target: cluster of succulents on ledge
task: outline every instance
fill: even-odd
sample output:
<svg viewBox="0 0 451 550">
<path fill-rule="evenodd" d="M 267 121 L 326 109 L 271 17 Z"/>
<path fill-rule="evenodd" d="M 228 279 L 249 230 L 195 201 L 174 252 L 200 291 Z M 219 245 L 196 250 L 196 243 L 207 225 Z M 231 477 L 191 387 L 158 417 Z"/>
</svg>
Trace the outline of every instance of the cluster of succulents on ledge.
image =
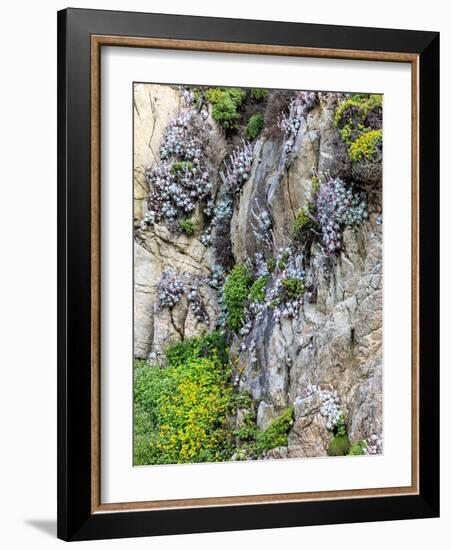
<svg viewBox="0 0 451 550">
<path fill-rule="evenodd" d="M 189 306 L 193 312 L 198 322 L 206 324 L 209 318 L 206 309 L 199 287 L 207 282 L 204 277 L 198 277 L 184 273 L 178 273 L 175 269 L 169 268 L 162 275 L 157 287 L 158 305 L 160 309 L 167 309 L 172 310 L 180 301 L 183 296 L 186 296 Z"/>
<path fill-rule="evenodd" d="M 340 251 L 342 242 L 342 235 L 345 228 L 359 225 L 368 218 L 368 206 L 361 193 L 357 191 L 351 186 L 345 184 L 340 178 L 327 178 L 322 181 L 315 177 L 312 181 L 312 191 L 311 198 L 299 212 L 293 224 L 293 237 L 296 243 L 302 245 L 310 240 L 319 242 L 326 256 L 330 256 Z"/>
<path fill-rule="evenodd" d="M 178 304 L 185 291 L 185 278 L 172 268 L 170 268 L 163 272 L 162 276 L 157 286 L 157 295 L 160 308 L 167 308 L 171 309 Z"/>
<path fill-rule="evenodd" d="M 190 95 L 185 98 L 186 107 L 180 115 L 171 120 L 167 126 L 160 149 L 160 156 L 161 162 L 156 166 L 150 166 L 147 171 L 146 178 L 149 185 L 150 192 L 147 198 L 147 209 L 141 224 L 143 231 L 151 225 L 165 221 L 172 222 L 183 216 L 191 215 L 201 201 L 206 201 L 210 198 L 213 188 L 210 175 L 203 164 L 203 157 L 206 140 L 205 129 L 199 119 L 200 115 L 191 105 Z"/>
<path fill-rule="evenodd" d="M 315 394 L 319 396 L 321 403 L 320 413 L 326 420 L 326 426 L 328 430 L 332 431 L 338 424 L 342 415 L 340 407 L 340 399 L 336 390 L 330 385 L 326 388 L 321 388 L 321 386 L 317 384 L 308 384 L 304 390 L 304 396 L 308 397 Z"/>
<path fill-rule="evenodd" d="M 363 222 L 368 216 L 366 202 L 349 187 L 347 187 L 340 179 L 336 178 L 325 182 L 321 184 L 316 198 L 317 220 L 321 230 L 323 248 L 327 254 L 334 253 L 340 249 L 342 232 L 344 228 L 357 225 Z"/>
<path fill-rule="evenodd" d="M 224 162 L 225 172 L 221 173 L 222 179 L 229 194 L 234 195 L 240 192 L 244 183 L 248 180 L 250 175 L 254 156 L 254 148 L 252 144 L 243 140 L 242 145 L 235 148 Z"/>
</svg>

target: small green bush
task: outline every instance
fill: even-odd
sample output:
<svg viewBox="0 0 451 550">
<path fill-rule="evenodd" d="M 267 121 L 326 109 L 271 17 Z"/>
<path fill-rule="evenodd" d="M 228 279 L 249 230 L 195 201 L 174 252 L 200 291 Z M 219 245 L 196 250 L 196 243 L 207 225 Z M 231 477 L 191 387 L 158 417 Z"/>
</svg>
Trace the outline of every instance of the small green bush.
<svg viewBox="0 0 451 550">
<path fill-rule="evenodd" d="M 192 162 L 188 161 L 177 161 L 179 162 L 174 162 L 171 168 L 171 173 L 176 176 L 180 175 L 187 170 L 192 172 L 193 166 Z"/>
<path fill-rule="evenodd" d="M 290 254 L 286 249 L 282 254 L 280 258 L 277 263 L 277 266 L 280 270 L 284 270 L 286 266 L 290 256 Z"/>
<path fill-rule="evenodd" d="M 328 456 L 344 456 L 348 454 L 350 450 L 350 443 L 347 432 L 345 420 L 343 415 L 341 414 L 335 428 L 335 436 L 331 441 L 327 450 Z"/>
<path fill-rule="evenodd" d="M 297 215 L 293 224 L 293 237 L 299 239 L 302 235 L 304 233 L 308 231 L 312 228 L 314 224 L 312 219 L 310 215 L 310 207 L 315 205 L 309 204 L 299 211 Z"/>
<path fill-rule="evenodd" d="M 381 109 L 382 107 L 383 96 L 378 94 L 367 95 L 365 94 L 356 94 L 340 103 L 336 110 L 334 117 L 334 125 L 339 128 L 345 121 L 348 112 L 352 112 L 359 120 L 355 123 L 357 124 L 365 119 L 370 112 L 376 109 Z"/>
<path fill-rule="evenodd" d="M 250 90 L 250 96 L 254 101 L 258 101 L 259 102 L 264 100 L 267 99 L 267 98 L 269 94 L 269 90 L 265 89 L 257 88 L 255 88 Z"/>
<path fill-rule="evenodd" d="M 311 186 L 312 194 L 315 195 L 319 192 L 320 188 L 320 178 L 319 180 L 318 176 L 313 176 L 311 179 Z"/>
<path fill-rule="evenodd" d="M 369 160 L 373 158 L 377 150 L 377 146 L 382 140 L 382 131 L 380 128 L 380 119 L 382 115 L 382 106 L 383 96 L 374 94 L 370 95 L 364 94 L 355 94 L 341 103 L 336 109 L 334 117 L 334 124 L 338 131 L 343 142 L 347 147 L 350 159 L 354 162 L 360 161 L 364 159 Z"/>
<path fill-rule="evenodd" d="M 364 450 L 366 447 L 366 442 L 364 441 L 360 441 L 358 442 L 353 444 L 350 449 L 349 451 L 349 455 L 354 456 L 364 455 Z"/>
<path fill-rule="evenodd" d="M 256 279 L 251 288 L 249 294 L 249 300 L 252 302 L 263 302 L 265 298 L 265 291 L 267 283 L 267 276 L 261 276 Z"/>
<path fill-rule="evenodd" d="M 251 140 L 255 139 L 260 133 L 263 128 L 264 124 L 264 119 L 263 115 L 259 113 L 254 113 L 249 119 L 246 129 L 246 136 Z"/>
<path fill-rule="evenodd" d="M 186 235 L 190 237 L 194 235 L 197 229 L 195 224 L 192 220 L 188 219 L 184 219 L 179 222 L 179 225 L 182 232 Z"/>
<path fill-rule="evenodd" d="M 267 268 L 269 273 L 273 273 L 275 270 L 277 266 L 277 263 L 275 258 L 274 257 L 270 257 L 267 261 Z"/>
<path fill-rule="evenodd" d="M 327 454 L 330 456 L 343 456 L 347 455 L 350 449 L 350 444 L 349 439 L 347 434 L 343 435 L 338 435 L 337 433 L 331 441 L 327 450 Z"/>
<path fill-rule="evenodd" d="M 210 88 L 205 91 L 205 98 L 213 105 L 212 116 L 224 129 L 229 130 L 236 128 L 240 120 L 241 116 L 238 110 L 246 95 L 245 91 L 239 88 Z"/>
<path fill-rule="evenodd" d="M 241 418 L 240 420 L 239 427 L 234 431 L 234 435 L 237 439 L 237 445 L 241 446 L 246 443 L 245 447 L 248 448 L 250 443 L 254 442 L 257 432 L 255 403 L 249 394 L 245 393 L 235 393 L 233 400 L 233 409 L 236 413 L 239 409 Z"/>
<path fill-rule="evenodd" d="M 376 153 L 378 145 L 382 142 L 382 130 L 371 130 L 360 135 L 349 147 L 349 156 L 352 161 L 355 162 L 365 159 L 370 161 Z"/>
<path fill-rule="evenodd" d="M 233 269 L 226 279 L 224 286 L 224 302 L 226 310 L 226 323 L 228 328 L 237 333 L 243 324 L 244 304 L 249 294 L 250 287 L 252 283 L 252 279 L 246 267 L 242 265 L 238 264 Z"/>
<path fill-rule="evenodd" d="M 293 412 L 294 414 L 293 406 L 286 408 L 281 415 L 270 423 L 266 430 L 257 433 L 255 442 L 252 448 L 252 451 L 255 456 L 260 456 L 263 452 L 280 446 L 284 446 L 288 445 L 288 434 L 293 421 Z"/>
<path fill-rule="evenodd" d="M 229 351 L 224 333 L 219 331 L 215 331 L 198 338 L 191 338 L 175 344 L 166 349 L 165 354 L 169 366 L 176 367 L 203 357 L 216 358 L 224 367 L 229 364 Z"/>
<path fill-rule="evenodd" d="M 283 293 L 285 301 L 289 301 L 294 300 L 304 293 L 304 285 L 303 280 L 295 277 L 289 277 L 281 280 L 283 289 Z"/>
</svg>

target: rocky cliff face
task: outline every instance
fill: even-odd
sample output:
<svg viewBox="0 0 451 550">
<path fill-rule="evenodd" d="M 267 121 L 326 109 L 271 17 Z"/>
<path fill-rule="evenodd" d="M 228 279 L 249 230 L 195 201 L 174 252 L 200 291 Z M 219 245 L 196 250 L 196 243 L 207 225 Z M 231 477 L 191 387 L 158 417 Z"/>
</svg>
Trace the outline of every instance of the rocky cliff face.
<svg viewBox="0 0 451 550">
<path fill-rule="evenodd" d="M 212 105 L 189 106 L 179 90 L 165 86 L 139 85 L 135 92 L 135 357 L 164 362 L 163 352 L 168 345 L 212 330 L 224 321 L 222 285 L 233 264 L 247 265 L 254 279 L 265 278 L 264 299 L 245 304 L 241 330 L 229 333 L 232 373 L 236 389 L 251 396 L 257 412 L 257 426 L 263 430 L 289 406 L 295 411 L 287 445 L 266 452 L 267 458 L 323 456 L 327 453 L 339 413 L 345 417 L 350 442 L 380 438 L 382 431 L 382 288 L 381 149 L 377 146 L 373 155 L 353 156 L 350 152 L 359 135 L 347 143 L 339 129 L 364 113 L 347 113 L 348 118 L 340 120 L 335 113 L 345 99 L 337 94 L 316 94 L 309 104 L 301 102 L 295 117 L 297 128 L 271 133 L 265 131 L 253 141 L 249 172 L 245 178 L 235 178 L 231 161 L 225 169 L 224 160 L 237 146 L 212 117 Z M 149 206 L 148 166 L 158 165 L 168 123 L 188 109 L 194 112 L 191 120 L 203 125 L 204 152 L 203 169 L 209 174 L 211 186 L 208 196 L 189 213 L 196 229 L 193 235 L 179 230 L 169 219 L 154 218 L 142 223 Z M 293 228 L 301 211 L 318 220 L 329 181 L 343 181 L 354 195 L 365 198 L 365 212 L 357 222 L 340 223 L 339 246 L 326 239 L 325 224 L 312 227 L 308 238 L 294 238 Z M 159 297 L 164 288 L 158 285 L 169 269 L 173 286 L 184 280 L 178 301 L 164 308 Z M 302 273 L 302 288 L 298 297 L 287 299 L 288 279 L 297 279 L 292 273 Z M 380 127 L 380 118 L 371 109 L 372 129 Z M 222 209 L 231 211 L 222 217 Z"/>
</svg>

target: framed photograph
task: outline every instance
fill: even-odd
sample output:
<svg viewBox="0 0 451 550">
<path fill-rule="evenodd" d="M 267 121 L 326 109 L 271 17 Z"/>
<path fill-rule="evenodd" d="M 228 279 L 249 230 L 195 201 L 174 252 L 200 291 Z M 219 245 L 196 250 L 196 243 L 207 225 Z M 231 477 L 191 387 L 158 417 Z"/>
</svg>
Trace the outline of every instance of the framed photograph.
<svg viewBox="0 0 451 550">
<path fill-rule="evenodd" d="M 430 32 L 71 9 L 58 12 L 58 188 L 59 198 L 58 537 L 77 540 L 432 517 L 439 515 L 439 228 L 439 34 Z"/>
</svg>

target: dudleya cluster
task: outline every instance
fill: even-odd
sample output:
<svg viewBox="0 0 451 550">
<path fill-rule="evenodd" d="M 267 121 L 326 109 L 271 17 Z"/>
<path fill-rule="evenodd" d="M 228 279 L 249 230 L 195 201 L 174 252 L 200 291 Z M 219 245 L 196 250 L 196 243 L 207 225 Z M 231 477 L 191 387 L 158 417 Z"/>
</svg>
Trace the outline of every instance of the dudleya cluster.
<svg viewBox="0 0 451 550">
<path fill-rule="evenodd" d="M 220 174 L 229 193 L 234 194 L 240 192 L 243 185 L 246 182 L 250 175 L 253 159 L 254 152 L 253 145 L 243 140 L 241 147 L 235 148 L 229 156 L 228 161 L 224 161 L 225 173 Z"/>
<path fill-rule="evenodd" d="M 167 308 L 172 309 L 180 300 L 184 293 L 185 285 L 185 280 L 183 276 L 177 273 L 174 269 L 170 268 L 163 273 L 157 287 L 157 294 L 160 308 Z"/>
<path fill-rule="evenodd" d="M 208 227 L 201 237 L 200 240 L 204 246 L 208 246 L 212 244 L 212 233 L 213 228 L 223 221 L 228 220 L 232 217 L 233 211 L 233 199 L 229 195 L 225 195 L 219 200 L 217 204 L 214 208 L 207 205 L 209 212 L 204 209 L 205 214 L 212 213 L 212 218 Z"/>
<path fill-rule="evenodd" d="M 172 156 L 181 157 L 187 160 L 192 160 L 200 157 L 202 150 L 202 143 L 194 124 L 196 113 L 192 110 L 188 110 L 183 112 L 177 117 L 171 120 L 167 126 L 160 150 L 160 158 L 165 159 Z"/>
<path fill-rule="evenodd" d="M 226 274 L 224 268 L 220 265 L 213 265 L 210 278 L 206 281 L 209 286 L 217 290 L 219 290 L 223 286 L 225 279 Z"/>
<path fill-rule="evenodd" d="M 302 119 L 305 115 L 314 105 L 317 99 L 317 94 L 314 92 L 297 92 L 290 102 L 288 109 L 288 113 L 282 112 L 278 122 L 278 127 L 282 130 L 284 137 L 284 150 L 287 155 L 292 151 L 297 135 L 302 123 Z"/>
<path fill-rule="evenodd" d="M 208 315 L 201 295 L 199 286 L 199 282 L 193 279 L 189 285 L 188 284 L 185 290 L 189 305 L 194 314 L 197 321 L 203 323 L 208 323 Z"/>
<path fill-rule="evenodd" d="M 321 229 L 323 247 L 326 253 L 330 254 L 340 249 L 343 228 L 347 226 L 353 226 L 358 224 L 368 217 L 366 202 L 363 200 L 349 188 L 347 188 L 341 180 L 337 178 L 321 183 L 319 191 L 316 199 L 317 219 Z"/>
<path fill-rule="evenodd" d="M 150 190 L 147 202 L 148 209 L 141 223 L 142 230 L 150 225 L 161 222 L 163 220 L 172 221 L 181 215 L 191 214 L 196 207 L 198 202 L 209 197 L 213 188 L 208 171 L 202 166 L 203 145 L 202 126 L 196 122 L 196 113 L 195 109 L 188 108 L 177 117 L 170 121 L 166 129 L 160 151 L 161 163 L 155 167 L 151 167 L 147 170 L 146 177 Z"/>
<path fill-rule="evenodd" d="M 273 284 L 268 297 L 268 304 L 273 310 L 275 319 L 278 320 L 288 318 L 297 318 L 304 302 L 303 296 L 304 292 L 305 271 L 300 267 L 302 264 L 302 255 L 294 255 L 292 249 L 283 249 L 276 258 L 278 267 Z"/>
<path fill-rule="evenodd" d="M 305 389 L 304 394 L 307 397 L 317 393 L 322 403 L 320 410 L 320 414 L 326 419 L 326 428 L 331 431 L 336 427 L 342 414 L 340 408 L 340 399 L 336 391 L 331 386 L 327 389 L 322 389 L 318 384 L 308 384 Z"/>
<path fill-rule="evenodd" d="M 196 318 L 200 322 L 208 323 L 208 315 L 202 297 L 200 290 L 200 286 L 203 282 L 195 277 L 191 277 L 184 273 L 180 274 L 175 269 L 169 268 L 162 275 L 157 287 L 157 291 L 158 301 L 160 309 L 166 308 L 171 309 L 175 307 L 179 302 L 183 295 L 187 297 L 188 303 Z"/>
</svg>

